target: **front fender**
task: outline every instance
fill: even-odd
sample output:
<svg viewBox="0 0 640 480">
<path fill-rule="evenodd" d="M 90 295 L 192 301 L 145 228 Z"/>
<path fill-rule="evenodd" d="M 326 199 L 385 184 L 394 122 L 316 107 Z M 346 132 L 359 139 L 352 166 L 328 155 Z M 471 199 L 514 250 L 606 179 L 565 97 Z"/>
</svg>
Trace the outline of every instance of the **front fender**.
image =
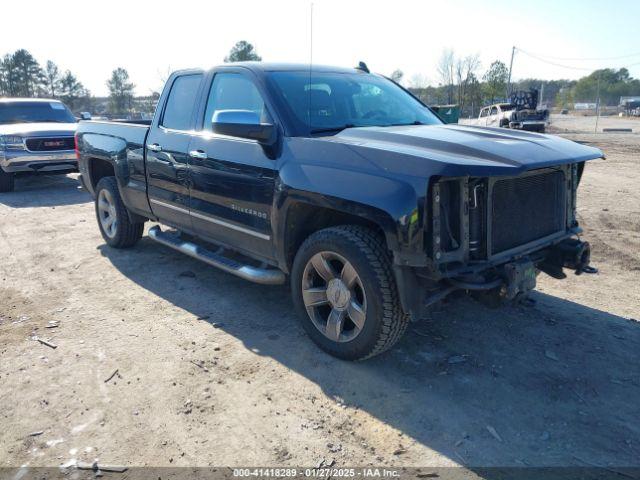
<svg viewBox="0 0 640 480">
<path fill-rule="evenodd" d="M 290 162 L 282 167 L 280 171 L 279 183 L 276 187 L 277 194 L 276 203 L 278 238 L 284 240 L 289 207 L 299 202 L 334 210 L 363 218 L 376 224 L 384 232 L 388 247 L 393 251 L 396 262 L 401 264 L 424 265 L 428 261 L 423 249 L 424 206 L 427 180 L 415 178 L 400 179 L 382 176 L 371 172 L 364 172 L 339 168 L 332 165 L 304 164 Z"/>
</svg>

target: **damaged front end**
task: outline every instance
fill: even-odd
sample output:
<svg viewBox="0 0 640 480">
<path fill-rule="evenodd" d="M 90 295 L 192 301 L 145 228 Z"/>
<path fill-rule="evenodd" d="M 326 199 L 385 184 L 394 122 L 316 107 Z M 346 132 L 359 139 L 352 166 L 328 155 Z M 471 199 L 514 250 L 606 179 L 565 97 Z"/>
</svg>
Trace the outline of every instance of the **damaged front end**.
<svg viewBox="0 0 640 480">
<path fill-rule="evenodd" d="M 544 272 L 555 278 L 565 278 L 564 269 L 571 269 L 577 274 L 595 271 L 590 265 L 590 245 L 578 238 L 581 232 L 576 217 L 576 193 L 584 163 L 574 163 L 529 171 L 514 177 L 472 177 L 438 178 L 431 185 L 426 215 L 431 221 L 426 230 L 424 247 L 432 259 L 431 266 L 402 271 L 401 284 L 418 283 L 417 293 L 406 295 L 405 302 L 412 315 L 422 317 L 429 306 L 457 290 L 463 290 L 490 293 L 494 300 L 512 300 L 522 297 L 535 288 L 538 272 Z"/>
</svg>

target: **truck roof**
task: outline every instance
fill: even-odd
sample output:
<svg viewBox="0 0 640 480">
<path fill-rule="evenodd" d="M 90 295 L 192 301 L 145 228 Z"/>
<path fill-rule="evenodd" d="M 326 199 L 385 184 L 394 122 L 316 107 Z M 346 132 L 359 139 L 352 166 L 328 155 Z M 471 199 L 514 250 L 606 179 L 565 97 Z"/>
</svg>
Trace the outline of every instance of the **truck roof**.
<svg viewBox="0 0 640 480">
<path fill-rule="evenodd" d="M 247 62 L 237 62 L 230 64 L 223 64 L 218 66 L 241 66 L 257 72 L 278 71 L 308 71 L 310 70 L 322 72 L 352 73 L 361 71 L 354 68 L 349 68 L 333 66 L 310 64 L 282 63 L 249 61 Z"/>
<path fill-rule="evenodd" d="M 307 72 L 311 69 L 312 71 L 326 73 L 363 73 L 362 70 L 355 68 L 310 64 L 284 63 L 249 61 L 244 62 L 237 62 L 220 64 L 210 68 L 209 70 L 224 67 L 239 67 L 248 69 L 259 75 L 266 72 L 283 71 L 293 72 L 294 71 Z M 182 69 L 175 72 L 176 74 L 187 73 L 204 70 L 200 68 L 190 68 L 188 69 Z"/>
</svg>

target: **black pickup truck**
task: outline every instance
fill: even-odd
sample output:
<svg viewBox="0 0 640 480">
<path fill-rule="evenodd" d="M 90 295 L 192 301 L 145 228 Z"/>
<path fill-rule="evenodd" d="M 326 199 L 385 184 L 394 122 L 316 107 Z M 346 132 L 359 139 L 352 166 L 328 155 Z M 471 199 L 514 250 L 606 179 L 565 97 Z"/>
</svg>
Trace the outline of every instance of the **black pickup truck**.
<svg viewBox="0 0 640 480">
<path fill-rule="evenodd" d="M 356 69 L 249 62 L 223 65 L 209 70 L 187 70 L 174 73 L 168 80 L 150 125 L 81 121 L 75 138 L 83 185 L 94 197 L 99 228 L 107 244 L 115 248 L 132 247 L 142 236 L 146 220 L 158 223 L 147 231 L 150 238 L 245 279 L 265 284 L 281 284 L 290 279 L 294 304 L 308 334 L 324 350 L 344 359 L 365 359 L 386 350 L 402 336 L 410 319 L 423 317 L 428 307 L 456 290 L 476 292 L 494 299 L 517 299 L 534 288 L 539 271 L 564 279 L 563 268 L 589 272 L 589 244 L 577 238 L 581 232 L 576 219 L 576 192 L 586 161 L 604 156 L 600 150 L 556 137 L 496 128 L 446 125 L 428 108 L 399 85 L 362 67 Z"/>
</svg>

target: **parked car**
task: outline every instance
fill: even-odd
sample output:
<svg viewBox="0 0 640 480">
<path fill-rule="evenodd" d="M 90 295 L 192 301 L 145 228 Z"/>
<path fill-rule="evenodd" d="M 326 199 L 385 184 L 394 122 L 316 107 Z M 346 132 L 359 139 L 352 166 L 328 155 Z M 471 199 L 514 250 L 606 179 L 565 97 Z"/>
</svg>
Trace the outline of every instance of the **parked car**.
<svg viewBox="0 0 640 480">
<path fill-rule="evenodd" d="M 22 173 L 64 173 L 77 170 L 77 162 L 74 150 L 74 135 L 77 125 L 75 117 L 61 101 L 50 99 L 28 99 L 6 98 L 0 100 L 0 192 L 11 192 L 14 187 L 14 175 Z"/>
<path fill-rule="evenodd" d="M 161 223 L 149 229 L 149 238 L 245 279 L 264 284 L 281 284 L 290 281 L 294 305 L 308 334 L 324 350 L 343 359 L 364 359 L 380 353 L 395 344 L 405 331 L 410 318 L 423 318 L 431 305 L 456 290 L 483 292 L 494 298 L 515 299 L 534 289 L 538 270 L 563 279 L 563 267 L 581 273 L 589 268 L 590 245 L 576 237 L 581 232 L 576 216 L 576 192 L 586 161 L 604 156 L 600 150 L 564 139 L 525 132 L 443 124 L 431 110 L 391 80 L 361 70 L 258 63 L 235 63 L 208 70 L 185 70 L 170 75 L 150 125 L 82 121 L 77 131 L 77 142 L 82 183 L 94 196 L 98 227 L 106 243 L 115 248 L 131 247 L 141 238 L 146 220 Z"/>
<path fill-rule="evenodd" d="M 484 126 L 491 126 L 525 130 L 544 133 L 547 121 L 544 112 L 540 111 L 526 109 L 522 110 L 517 110 L 515 105 L 508 103 L 500 103 L 482 108 L 479 113 L 478 118 L 460 122 L 461 124 Z"/>
</svg>

